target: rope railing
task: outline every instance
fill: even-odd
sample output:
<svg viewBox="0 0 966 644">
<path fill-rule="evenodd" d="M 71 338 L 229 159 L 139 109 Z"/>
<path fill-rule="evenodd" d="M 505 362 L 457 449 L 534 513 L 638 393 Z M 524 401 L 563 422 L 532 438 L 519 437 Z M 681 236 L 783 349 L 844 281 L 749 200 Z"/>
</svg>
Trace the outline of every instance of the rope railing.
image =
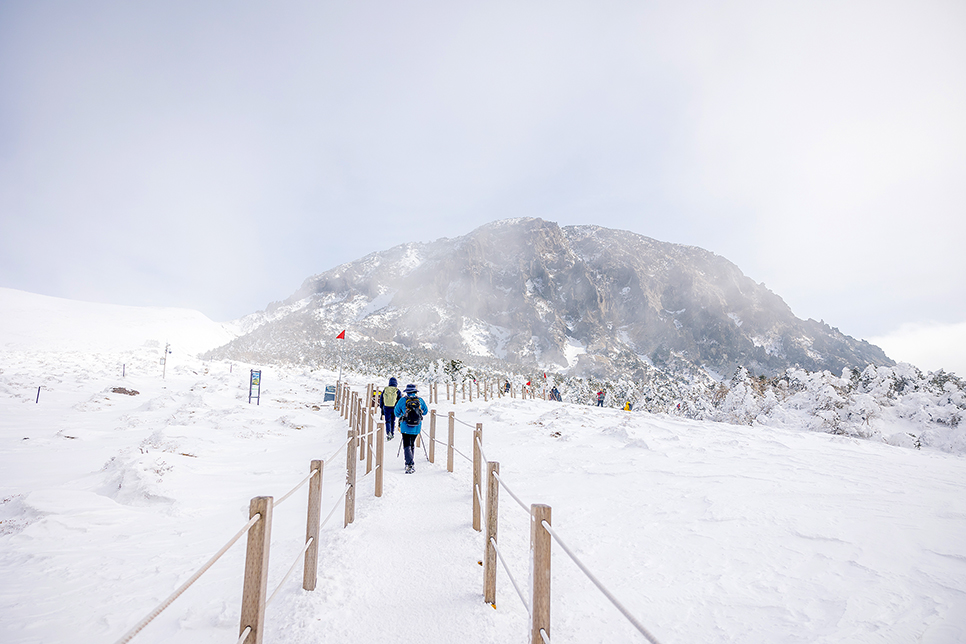
<svg viewBox="0 0 966 644">
<path fill-rule="evenodd" d="M 249 626 L 244 629 L 239 638 L 236 642 L 236 644 L 243 644 L 251 633 L 253 629 Z"/>
<path fill-rule="evenodd" d="M 319 469 L 314 469 L 311 473 L 300 481 L 294 488 L 284 495 L 278 500 L 273 503 L 274 507 L 277 507 L 286 500 L 298 490 L 306 483 L 312 478 L 319 473 Z"/>
<path fill-rule="evenodd" d="M 576 556 L 573 552 L 563 541 L 557 533 L 548 522 L 542 520 L 541 524 L 548 532 L 577 566 L 590 580 L 621 613 L 624 617 L 630 621 L 635 627 L 647 640 L 653 644 L 660 644 L 656 638 L 636 619 L 590 571 Z"/>
<path fill-rule="evenodd" d="M 517 504 L 529 515 L 530 513 L 530 509 L 507 485 L 499 474 L 494 473 L 493 475 L 499 483 L 501 487 L 506 490 Z"/>
<path fill-rule="evenodd" d="M 326 517 L 320 524 L 320 529 L 325 526 L 325 525 L 334 514 L 336 509 L 338 509 L 340 503 L 345 497 L 348 492 L 351 488 L 351 485 L 346 485 L 342 493 L 339 498 L 334 505 L 332 509 Z"/>
<path fill-rule="evenodd" d="M 325 460 L 326 463 L 334 461 L 335 457 L 339 455 L 339 454 L 349 443 L 351 439 L 347 438 L 335 451 L 329 458 Z"/>
<path fill-rule="evenodd" d="M 283 577 L 272 594 L 266 602 L 265 604 L 266 608 L 271 604 L 284 584 L 301 561 L 303 556 L 314 541 L 314 537 L 310 537 L 306 542 L 296 557 L 294 562 Z"/>
<path fill-rule="evenodd" d="M 261 519 L 261 515 L 256 514 L 220 550 L 182 585 L 123 636 L 115 644 L 126 644 L 192 585 L 215 563 L 256 523 Z"/>
<path fill-rule="evenodd" d="M 506 574 L 510 580 L 513 587 L 527 610 L 528 614 L 532 613 L 531 607 L 512 574 L 499 548 L 495 539 L 491 538 L 490 542 L 500 561 Z"/>
<path fill-rule="evenodd" d="M 465 459 L 470 462 L 474 461 L 471 457 L 467 456 L 462 452 L 458 449 L 454 447 L 453 450 L 455 453 L 461 456 Z"/>
</svg>

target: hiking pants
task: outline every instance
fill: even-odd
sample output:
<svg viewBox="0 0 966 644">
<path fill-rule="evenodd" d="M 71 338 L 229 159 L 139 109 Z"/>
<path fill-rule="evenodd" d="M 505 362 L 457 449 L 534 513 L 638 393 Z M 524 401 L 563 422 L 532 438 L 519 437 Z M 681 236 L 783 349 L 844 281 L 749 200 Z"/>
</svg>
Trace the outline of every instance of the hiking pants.
<svg viewBox="0 0 966 644">
<path fill-rule="evenodd" d="M 394 412 L 394 407 L 387 406 L 383 406 L 383 414 L 386 422 L 385 427 L 387 436 L 394 435 L 396 418 Z"/>
<path fill-rule="evenodd" d="M 415 441 L 418 435 L 419 434 L 413 434 L 401 433 L 402 438 L 405 461 L 406 466 L 414 465 L 414 453 Z"/>
</svg>

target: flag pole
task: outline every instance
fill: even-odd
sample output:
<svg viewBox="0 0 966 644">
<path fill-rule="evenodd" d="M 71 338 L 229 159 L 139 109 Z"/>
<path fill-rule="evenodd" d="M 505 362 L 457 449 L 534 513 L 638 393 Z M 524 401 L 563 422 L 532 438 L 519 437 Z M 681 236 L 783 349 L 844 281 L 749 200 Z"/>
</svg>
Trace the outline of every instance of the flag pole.
<svg viewBox="0 0 966 644">
<path fill-rule="evenodd" d="M 344 342 L 340 344 L 340 354 L 339 377 L 338 382 L 342 384 L 343 364 L 343 352 Z M 338 339 L 345 340 L 345 329 L 335 338 Z"/>
</svg>

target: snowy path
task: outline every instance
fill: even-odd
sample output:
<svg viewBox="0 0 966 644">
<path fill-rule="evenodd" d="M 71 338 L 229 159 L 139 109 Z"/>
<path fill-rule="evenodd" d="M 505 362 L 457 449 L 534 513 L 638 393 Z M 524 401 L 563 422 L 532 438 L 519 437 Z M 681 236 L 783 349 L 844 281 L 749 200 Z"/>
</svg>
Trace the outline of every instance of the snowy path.
<svg viewBox="0 0 966 644">
<path fill-rule="evenodd" d="M 416 474 L 402 474 L 403 458 L 396 455 L 399 438 L 386 445 L 387 468 L 383 498 L 373 497 L 373 474 L 360 481 L 355 523 L 346 529 L 326 530 L 321 539 L 319 590 L 315 593 L 293 593 L 286 613 L 270 616 L 267 641 L 310 642 L 390 641 L 395 642 L 521 642 L 526 640 L 526 616 L 522 608 L 498 613 L 482 602 L 481 534 L 471 529 L 471 502 L 468 463 L 458 463 L 454 473 L 448 473 L 438 451 L 435 465 L 428 462 L 422 450 L 417 449 Z"/>
</svg>

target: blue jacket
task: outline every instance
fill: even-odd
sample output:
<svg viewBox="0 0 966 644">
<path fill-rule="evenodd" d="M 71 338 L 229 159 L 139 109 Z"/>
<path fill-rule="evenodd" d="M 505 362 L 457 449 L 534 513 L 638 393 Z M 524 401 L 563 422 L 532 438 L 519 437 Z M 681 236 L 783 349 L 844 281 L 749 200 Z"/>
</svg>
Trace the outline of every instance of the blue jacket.
<svg viewBox="0 0 966 644">
<path fill-rule="evenodd" d="M 408 398 L 413 397 L 418 398 L 423 416 L 426 416 L 429 412 L 428 407 L 423 399 L 414 395 L 408 395 L 399 399 L 394 408 L 394 413 L 396 417 L 401 419 L 405 412 L 405 402 Z M 421 423 L 411 426 L 400 419 L 399 426 L 400 432 L 406 434 L 419 434 L 421 430 Z"/>
</svg>

